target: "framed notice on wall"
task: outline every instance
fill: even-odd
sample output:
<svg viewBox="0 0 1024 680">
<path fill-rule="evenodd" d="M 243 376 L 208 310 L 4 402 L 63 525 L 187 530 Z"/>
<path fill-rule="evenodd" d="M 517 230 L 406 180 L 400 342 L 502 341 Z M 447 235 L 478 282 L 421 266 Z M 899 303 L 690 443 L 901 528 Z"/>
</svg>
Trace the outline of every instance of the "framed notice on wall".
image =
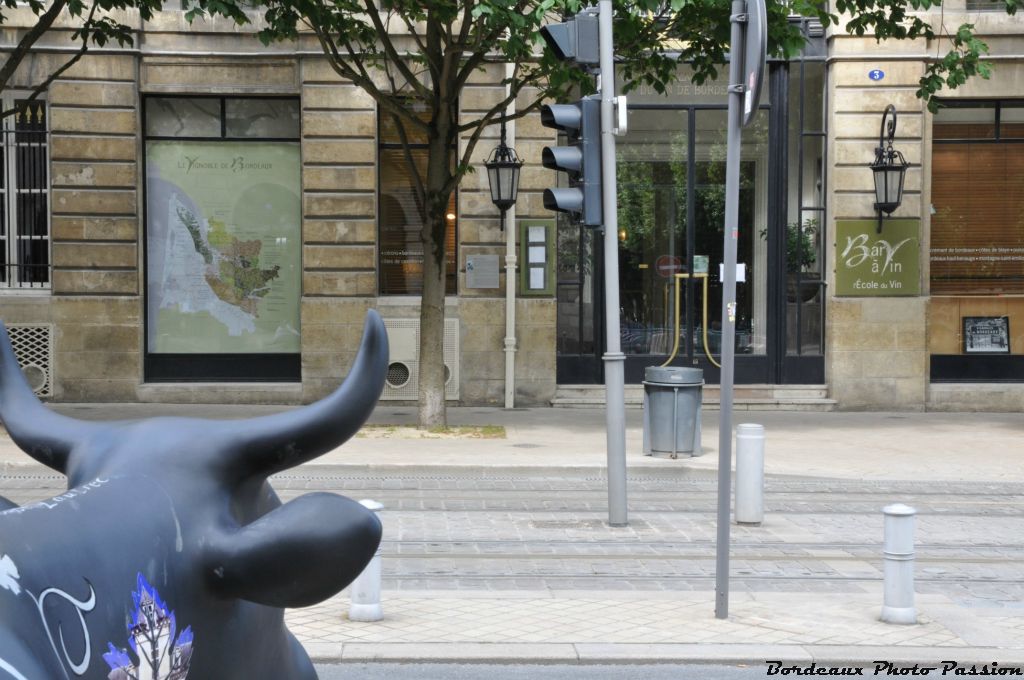
<svg viewBox="0 0 1024 680">
<path fill-rule="evenodd" d="M 965 354 L 1010 354 L 1009 319 L 1006 315 L 997 317 L 963 317 L 963 350 Z"/>
<path fill-rule="evenodd" d="M 553 296 L 555 288 L 555 255 L 554 251 L 555 221 L 550 219 L 539 220 L 519 220 L 519 252 L 520 286 L 519 295 L 524 296 Z"/>
</svg>

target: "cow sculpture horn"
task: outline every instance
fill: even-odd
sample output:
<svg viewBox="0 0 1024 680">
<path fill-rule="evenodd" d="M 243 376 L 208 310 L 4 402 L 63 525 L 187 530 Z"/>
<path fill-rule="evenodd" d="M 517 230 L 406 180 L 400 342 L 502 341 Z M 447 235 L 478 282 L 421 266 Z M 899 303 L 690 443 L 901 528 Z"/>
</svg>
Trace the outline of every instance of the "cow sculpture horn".
<svg viewBox="0 0 1024 680">
<path fill-rule="evenodd" d="M 373 411 L 383 389 L 386 377 L 389 351 L 386 329 L 376 310 L 368 310 L 360 348 L 349 373 L 340 387 L 322 400 L 295 410 L 238 422 L 227 421 L 216 423 L 223 429 L 227 443 L 224 459 L 228 466 L 243 477 L 255 471 L 269 475 L 306 462 L 339 446 L 356 433 Z"/>
<path fill-rule="evenodd" d="M 109 426 L 103 424 L 77 420 L 55 413 L 44 406 L 36 397 L 20 368 L 5 326 L 0 321 L 0 417 L 13 441 L 23 450 L 39 462 L 59 472 L 65 472 L 72 449 Z"/>
</svg>

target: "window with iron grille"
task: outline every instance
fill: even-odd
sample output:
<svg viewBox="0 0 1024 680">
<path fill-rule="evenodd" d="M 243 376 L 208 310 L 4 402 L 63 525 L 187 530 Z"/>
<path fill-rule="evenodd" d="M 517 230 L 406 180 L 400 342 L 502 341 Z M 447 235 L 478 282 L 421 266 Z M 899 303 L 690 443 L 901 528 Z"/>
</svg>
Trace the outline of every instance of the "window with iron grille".
<svg viewBox="0 0 1024 680">
<path fill-rule="evenodd" d="M 966 11 L 1006 11 L 1006 3 L 1002 0 L 966 0 Z"/>
<path fill-rule="evenodd" d="M 16 106 L 17 112 L 0 120 L 2 161 L 0 165 L 0 274 L 0 287 L 10 289 L 48 289 L 51 285 L 48 146 L 49 138 L 46 102 L 4 97 L 2 103 L 4 111 Z"/>
</svg>

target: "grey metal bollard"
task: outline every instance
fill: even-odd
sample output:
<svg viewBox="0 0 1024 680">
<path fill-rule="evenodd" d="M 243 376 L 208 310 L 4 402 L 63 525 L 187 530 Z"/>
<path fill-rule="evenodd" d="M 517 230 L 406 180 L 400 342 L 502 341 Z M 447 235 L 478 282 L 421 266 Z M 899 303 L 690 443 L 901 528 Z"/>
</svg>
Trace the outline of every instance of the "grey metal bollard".
<svg viewBox="0 0 1024 680">
<path fill-rule="evenodd" d="M 884 600 L 880 618 L 884 622 L 898 624 L 916 624 L 916 610 L 914 604 L 914 517 L 917 510 L 904 504 L 898 503 L 883 508 L 884 518 Z"/>
<path fill-rule="evenodd" d="M 762 523 L 764 515 L 764 461 L 765 429 L 761 424 L 738 424 L 736 431 L 736 466 L 735 489 L 735 521 L 739 524 L 747 524 L 758 525 Z"/>
<path fill-rule="evenodd" d="M 349 613 L 349 619 L 353 621 L 366 622 L 380 621 L 384 617 L 381 602 L 381 586 L 382 576 L 381 551 L 379 546 L 376 553 L 363 571 L 350 586 L 351 603 Z M 384 507 L 382 503 L 368 499 L 359 501 L 361 505 L 375 512 L 379 512 Z"/>
</svg>

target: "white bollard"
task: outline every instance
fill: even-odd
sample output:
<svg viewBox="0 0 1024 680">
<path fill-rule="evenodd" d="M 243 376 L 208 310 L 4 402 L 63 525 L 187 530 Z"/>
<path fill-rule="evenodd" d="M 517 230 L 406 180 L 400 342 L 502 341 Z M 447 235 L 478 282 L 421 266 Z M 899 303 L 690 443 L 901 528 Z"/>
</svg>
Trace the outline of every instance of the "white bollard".
<svg viewBox="0 0 1024 680">
<path fill-rule="evenodd" d="M 350 586 L 351 603 L 349 613 L 349 619 L 353 621 L 366 622 L 380 621 L 383 617 L 383 612 L 381 602 L 381 588 L 382 576 L 381 553 L 379 546 L 377 551 L 363 571 Z M 382 503 L 368 499 L 360 500 L 361 505 L 375 512 L 379 512 L 384 507 Z"/>
<path fill-rule="evenodd" d="M 736 431 L 735 521 L 739 524 L 759 525 L 763 522 L 764 468 L 765 428 L 759 424 L 738 424 Z"/>
<path fill-rule="evenodd" d="M 914 517 L 917 510 L 904 504 L 897 503 L 883 508 L 884 518 L 884 600 L 880 618 L 884 622 L 898 624 L 916 624 L 916 610 L 914 604 Z"/>
</svg>

